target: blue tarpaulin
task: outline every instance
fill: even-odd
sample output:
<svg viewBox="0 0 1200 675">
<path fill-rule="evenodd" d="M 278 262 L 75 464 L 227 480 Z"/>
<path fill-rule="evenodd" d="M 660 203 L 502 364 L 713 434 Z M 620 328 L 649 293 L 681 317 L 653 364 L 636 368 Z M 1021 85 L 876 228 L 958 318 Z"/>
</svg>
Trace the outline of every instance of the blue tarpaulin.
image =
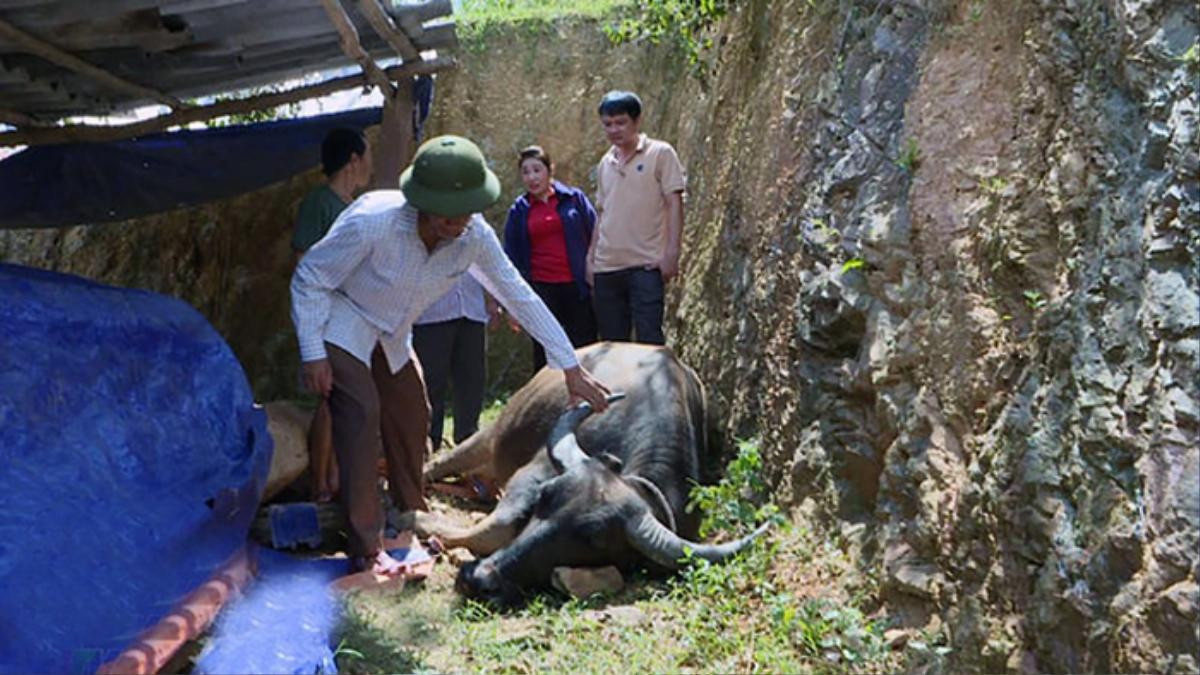
<svg viewBox="0 0 1200 675">
<path fill-rule="evenodd" d="M 371 108 L 314 117 L 199 130 L 186 130 L 106 143 L 73 143 L 31 147 L 0 162 L 0 228 L 44 228 L 118 221 L 240 195 L 287 178 L 319 164 L 321 141 L 329 130 L 338 127 L 362 128 L 379 123 L 381 108 Z"/>
<path fill-rule="evenodd" d="M 195 665 L 193 673 L 220 675 L 231 673 L 272 673 L 333 675 L 338 672 L 334 658 L 333 648 L 342 609 L 332 592 L 330 583 L 351 572 L 348 558 L 301 559 L 267 549 L 257 551 L 258 576 L 241 597 L 224 610 Z M 400 562 L 415 565 L 429 560 L 430 556 L 422 547 L 388 550 Z"/>
<path fill-rule="evenodd" d="M 90 672 L 113 658 L 242 547 L 269 469 L 271 446 L 264 412 L 256 407 L 242 369 L 228 346 L 201 315 L 183 302 L 149 292 L 108 287 L 71 276 L 0 264 L 0 672 Z"/>
</svg>

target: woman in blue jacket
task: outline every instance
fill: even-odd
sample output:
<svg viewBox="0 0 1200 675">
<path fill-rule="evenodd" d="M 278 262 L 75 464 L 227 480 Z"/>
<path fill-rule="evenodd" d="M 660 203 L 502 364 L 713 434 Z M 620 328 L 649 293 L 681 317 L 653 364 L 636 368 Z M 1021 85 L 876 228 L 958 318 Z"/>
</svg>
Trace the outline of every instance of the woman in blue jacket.
<svg viewBox="0 0 1200 675">
<path fill-rule="evenodd" d="M 508 256 L 563 327 L 575 348 L 596 342 L 596 323 L 591 302 L 591 290 L 586 280 L 586 256 L 596 219 L 595 209 L 582 191 L 553 179 L 553 164 L 548 154 L 539 146 L 534 145 L 521 150 L 518 156 L 518 167 L 527 192 L 517 197 L 509 212 L 505 226 L 504 247 Z M 546 364 L 543 348 L 534 340 L 534 370 L 538 370 Z"/>
</svg>

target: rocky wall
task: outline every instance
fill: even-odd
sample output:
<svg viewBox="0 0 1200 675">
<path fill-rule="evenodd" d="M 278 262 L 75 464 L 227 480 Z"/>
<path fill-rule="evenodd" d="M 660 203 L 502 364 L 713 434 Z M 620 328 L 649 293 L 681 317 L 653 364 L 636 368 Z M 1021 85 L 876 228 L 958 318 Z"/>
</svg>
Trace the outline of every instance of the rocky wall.
<svg viewBox="0 0 1200 675">
<path fill-rule="evenodd" d="M 116 286 L 142 288 L 179 298 L 196 307 L 228 342 L 242 364 L 258 401 L 296 397 L 299 356 L 289 314 L 288 286 L 294 258 L 289 243 L 297 205 L 307 190 L 320 183 L 320 171 L 314 170 L 262 190 L 223 201 L 124 222 L 42 230 L 0 230 L 0 260 L 74 274 Z"/>
<path fill-rule="evenodd" d="M 1197 671 L 1197 532 L 1200 525 L 1197 358 L 1200 325 L 1196 261 L 1198 223 L 1196 67 L 1183 56 L 1197 40 L 1197 7 L 1187 2 L 745 2 L 724 28 L 726 45 L 702 123 L 677 140 L 692 172 L 693 197 L 685 242 L 684 283 L 673 290 L 671 341 L 716 389 L 728 434 L 760 437 L 781 499 L 839 530 L 881 579 L 889 611 L 908 626 L 945 627 L 957 667 L 987 671 Z"/>
</svg>

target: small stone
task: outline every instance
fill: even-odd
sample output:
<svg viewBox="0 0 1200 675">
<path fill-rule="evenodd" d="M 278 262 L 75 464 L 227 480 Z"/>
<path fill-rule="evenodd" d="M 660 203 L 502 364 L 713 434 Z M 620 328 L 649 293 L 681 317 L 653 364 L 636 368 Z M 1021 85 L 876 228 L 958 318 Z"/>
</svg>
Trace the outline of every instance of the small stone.
<svg viewBox="0 0 1200 675">
<path fill-rule="evenodd" d="M 469 549 L 462 547 L 455 547 L 446 552 L 447 558 L 452 565 L 461 566 L 476 559 Z"/>
<path fill-rule="evenodd" d="M 606 620 L 610 620 L 614 623 L 623 626 L 629 627 L 638 625 L 644 622 L 646 617 L 643 611 L 634 606 L 627 605 L 610 607 L 603 610 L 603 615 Z"/>
<path fill-rule="evenodd" d="M 307 433 L 311 414 L 289 402 L 277 401 L 268 403 L 264 406 L 268 421 L 267 427 L 274 445 L 270 468 L 261 501 L 265 503 L 297 479 L 308 468 L 309 460 Z"/>
<path fill-rule="evenodd" d="M 902 650 L 908 642 L 911 636 L 910 631 L 903 629 L 890 629 L 884 632 L 883 637 L 885 643 L 890 650 Z"/>
<path fill-rule="evenodd" d="M 585 598 L 598 593 L 611 594 L 618 592 L 623 588 L 624 582 L 621 573 L 613 566 L 595 568 L 581 568 L 555 567 L 552 574 L 552 584 L 555 589 L 577 598 Z"/>
</svg>

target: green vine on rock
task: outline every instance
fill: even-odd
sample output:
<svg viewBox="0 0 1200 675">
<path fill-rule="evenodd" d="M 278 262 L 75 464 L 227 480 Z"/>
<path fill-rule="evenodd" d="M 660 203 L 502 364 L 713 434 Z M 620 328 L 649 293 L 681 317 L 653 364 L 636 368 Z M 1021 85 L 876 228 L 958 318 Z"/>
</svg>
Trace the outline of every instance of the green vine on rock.
<svg viewBox="0 0 1200 675">
<path fill-rule="evenodd" d="M 657 45 L 665 41 L 678 47 L 686 57 L 693 74 L 704 85 L 710 68 L 709 57 L 715 46 L 709 34 L 717 22 L 727 15 L 736 0 L 639 0 L 632 16 L 627 16 L 614 26 L 607 27 L 606 32 L 610 40 L 615 44 L 646 40 Z"/>
</svg>

